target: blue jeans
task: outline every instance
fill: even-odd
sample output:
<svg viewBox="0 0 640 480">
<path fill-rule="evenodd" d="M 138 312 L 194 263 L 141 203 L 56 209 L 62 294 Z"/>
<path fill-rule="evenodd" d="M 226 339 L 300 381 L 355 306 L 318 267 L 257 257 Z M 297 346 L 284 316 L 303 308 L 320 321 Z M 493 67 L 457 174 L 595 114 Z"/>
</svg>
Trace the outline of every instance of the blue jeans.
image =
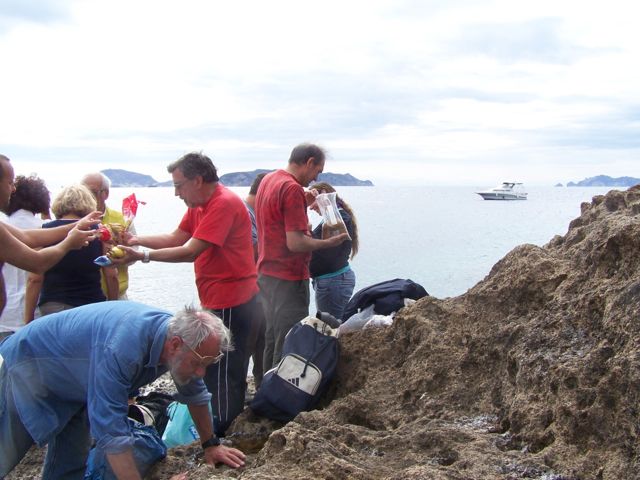
<svg viewBox="0 0 640 480">
<path fill-rule="evenodd" d="M 42 473 L 43 480 L 64 479 L 82 479 L 86 468 L 86 461 L 91 443 L 86 412 L 84 407 L 74 416 L 61 432 L 48 443 L 47 453 Z M 0 368 L 0 478 L 4 478 L 21 460 L 35 442 L 22 423 L 17 412 L 14 402 L 10 379 L 6 373 L 6 365 Z"/>
<path fill-rule="evenodd" d="M 315 292 L 316 307 L 318 311 L 327 312 L 342 321 L 342 316 L 345 308 L 351 297 L 355 286 L 355 272 L 351 269 L 341 274 L 333 277 L 325 278 L 317 278 L 313 279 L 313 285 Z"/>
</svg>

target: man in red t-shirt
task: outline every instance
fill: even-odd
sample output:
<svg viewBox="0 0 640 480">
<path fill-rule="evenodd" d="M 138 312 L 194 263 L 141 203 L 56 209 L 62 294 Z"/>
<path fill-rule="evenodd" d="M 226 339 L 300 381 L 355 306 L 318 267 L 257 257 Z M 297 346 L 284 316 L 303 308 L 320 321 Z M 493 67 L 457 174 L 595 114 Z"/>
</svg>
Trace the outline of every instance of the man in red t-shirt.
<svg viewBox="0 0 640 480">
<path fill-rule="evenodd" d="M 257 276 L 252 247 L 250 218 L 242 199 L 219 182 L 216 169 L 211 160 L 201 153 L 189 153 L 167 167 L 172 176 L 176 195 L 184 201 L 188 208 L 176 230 L 168 234 L 130 236 L 127 243 L 132 246 L 139 245 L 155 249 L 139 251 L 125 247 L 125 257 L 116 263 L 134 261 L 193 262 L 198 293 L 202 306 L 220 317 L 232 333 L 234 349 L 219 362 L 208 368 L 204 380 L 211 394 L 216 436 L 224 436 L 226 430 L 233 420 L 244 408 L 248 365 L 251 352 L 249 347 L 255 343 L 257 301 Z"/>
<path fill-rule="evenodd" d="M 324 240 L 310 237 L 307 205 L 313 201 L 314 194 L 303 189 L 323 171 L 325 160 L 324 149 L 312 144 L 300 144 L 293 149 L 286 169 L 273 172 L 264 177 L 257 192 L 255 209 L 258 232 L 258 263 L 259 281 L 266 321 L 264 364 L 264 369 L 268 370 L 279 362 L 284 338 L 291 327 L 309 314 L 309 262 L 312 251 L 335 246 L 346 240 L 349 235 L 343 234 Z"/>
</svg>

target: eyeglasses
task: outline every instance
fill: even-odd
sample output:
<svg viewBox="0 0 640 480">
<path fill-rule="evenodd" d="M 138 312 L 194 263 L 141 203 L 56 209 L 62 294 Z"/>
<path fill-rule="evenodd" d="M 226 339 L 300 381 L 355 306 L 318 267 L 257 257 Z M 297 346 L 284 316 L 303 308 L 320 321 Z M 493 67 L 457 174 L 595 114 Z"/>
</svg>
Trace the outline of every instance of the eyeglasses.
<svg viewBox="0 0 640 480">
<path fill-rule="evenodd" d="M 175 183 L 174 181 L 173 185 L 175 189 L 179 189 L 185 184 L 192 180 L 193 179 L 185 179 L 185 180 Z"/>
<path fill-rule="evenodd" d="M 217 356 L 202 356 L 199 354 L 192 348 L 183 340 L 183 345 L 185 346 L 197 357 L 204 367 L 214 364 L 218 363 L 224 356 L 224 352 L 220 352 Z"/>
</svg>

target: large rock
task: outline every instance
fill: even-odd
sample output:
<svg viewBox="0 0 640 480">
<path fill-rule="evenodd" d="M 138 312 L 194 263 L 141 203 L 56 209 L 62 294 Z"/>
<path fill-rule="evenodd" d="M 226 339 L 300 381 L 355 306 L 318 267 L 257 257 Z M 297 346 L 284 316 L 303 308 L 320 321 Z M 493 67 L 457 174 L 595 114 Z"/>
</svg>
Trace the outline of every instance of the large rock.
<svg viewBox="0 0 640 480">
<path fill-rule="evenodd" d="M 640 477 L 638 452 L 640 360 L 640 187 L 623 192 L 613 191 L 582 206 L 582 215 L 573 221 L 565 237 L 556 236 L 544 247 L 520 245 L 495 265 L 487 277 L 461 297 L 442 300 L 428 297 L 401 311 L 392 327 L 344 335 L 341 339 L 342 358 L 331 401 L 322 410 L 301 414 L 293 422 L 273 432 L 260 452 L 251 457 L 241 479 L 379 479 L 427 478 L 432 479 L 628 479 Z M 249 424 L 238 421 L 236 429 L 251 430 Z M 221 476 L 235 476 L 240 472 L 218 471 Z"/>
<path fill-rule="evenodd" d="M 487 277 L 462 296 L 443 300 L 428 297 L 399 312 L 393 326 L 348 334 L 340 338 L 342 353 L 337 380 L 322 409 L 302 414 L 283 428 L 242 415 L 232 427 L 238 438 L 255 437 L 247 467 L 240 471 L 202 466 L 196 449 L 175 449 L 155 471 L 152 478 L 164 478 L 189 468 L 191 479 L 220 478 L 265 479 L 616 479 L 640 478 L 639 446 L 640 322 L 640 186 L 624 192 L 613 191 L 582 206 L 582 215 L 571 223 L 566 236 L 554 238 L 542 248 L 528 244 L 516 248 L 495 265 Z"/>
</svg>

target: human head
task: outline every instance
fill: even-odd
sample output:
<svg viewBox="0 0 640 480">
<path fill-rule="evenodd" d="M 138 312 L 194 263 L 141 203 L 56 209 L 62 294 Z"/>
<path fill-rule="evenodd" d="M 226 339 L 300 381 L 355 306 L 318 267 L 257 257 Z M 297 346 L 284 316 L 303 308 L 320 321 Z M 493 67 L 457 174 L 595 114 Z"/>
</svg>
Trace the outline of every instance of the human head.
<svg viewBox="0 0 640 480">
<path fill-rule="evenodd" d="M 168 166 L 167 169 L 169 173 L 173 173 L 175 170 L 179 169 L 185 178 L 191 180 L 195 179 L 198 175 L 202 177 L 203 182 L 208 183 L 218 182 L 219 180 L 216 169 L 211 159 L 201 152 L 192 152 L 183 156 Z"/>
<path fill-rule="evenodd" d="M 309 188 L 316 191 L 321 194 L 324 193 L 329 193 L 336 192 L 335 188 L 328 183 L 324 182 L 317 182 L 312 185 L 311 184 Z M 320 210 L 318 205 L 315 201 L 308 207 L 320 214 Z M 336 197 L 336 201 L 338 202 L 341 200 L 337 194 Z"/>
<path fill-rule="evenodd" d="M 209 199 L 215 190 L 219 179 L 214 165 L 210 158 L 199 152 L 193 152 L 185 155 L 176 161 L 170 164 L 167 169 L 172 176 L 175 191 L 175 195 L 180 197 L 189 208 L 197 207 L 206 204 Z"/>
<path fill-rule="evenodd" d="M 15 182 L 15 190 L 10 199 L 9 204 L 5 212 L 8 216 L 21 209 L 29 211 L 35 214 L 48 214 L 50 206 L 50 193 L 47 188 L 44 181 L 35 175 L 28 176 L 30 177 L 20 176 L 16 177 Z"/>
<path fill-rule="evenodd" d="M 220 318 L 207 311 L 199 310 L 192 307 L 187 307 L 176 313 L 169 322 L 163 354 L 175 381 L 180 384 L 188 383 L 192 378 L 198 378 L 204 376 L 206 369 L 198 355 L 205 357 L 215 357 L 222 353 L 232 350 L 230 331 L 224 325 Z"/>
<path fill-rule="evenodd" d="M 8 157 L 0 154 L 0 210 L 5 211 L 9 203 L 11 196 L 15 190 L 14 179 L 14 171 L 12 166 Z"/>
<path fill-rule="evenodd" d="M 264 172 L 259 174 L 255 177 L 255 178 L 250 187 L 249 194 L 255 196 L 257 193 L 260 184 L 262 180 L 266 175 L 268 173 Z"/>
<path fill-rule="evenodd" d="M 359 247 L 358 225 L 357 222 L 356 217 L 350 205 L 346 202 L 336 193 L 336 203 L 338 207 L 346 211 L 351 218 L 351 259 L 357 254 Z M 317 182 L 310 186 L 311 189 L 315 189 L 320 193 L 329 193 L 336 192 L 335 188 L 327 182 Z M 320 214 L 320 212 L 316 202 L 309 206 Z"/>
<path fill-rule="evenodd" d="M 304 187 L 308 186 L 310 182 L 314 181 L 323 170 L 324 168 L 326 153 L 322 148 L 316 145 L 308 143 L 304 143 L 295 147 L 292 151 L 289 160 L 289 169 L 292 170 L 295 177 Z"/>
<path fill-rule="evenodd" d="M 97 209 L 102 212 L 104 212 L 106 207 L 105 203 L 109 195 L 111 184 L 110 178 L 101 172 L 93 172 L 84 176 L 81 182 L 93 195 L 97 203 Z"/>
<path fill-rule="evenodd" d="M 52 205 L 52 210 L 56 218 L 59 219 L 70 216 L 74 216 L 81 218 L 96 210 L 97 206 L 95 199 L 89 190 L 84 185 L 74 185 L 63 188 L 56 197 Z"/>
<path fill-rule="evenodd" d="M 316 190 L 320 193 L 331 193 L 336 192 L 335 188 L 333 186 L 326 182 L 317 182 L 310 186 L 311 189 L 315 189 Z"/>
</svg>

